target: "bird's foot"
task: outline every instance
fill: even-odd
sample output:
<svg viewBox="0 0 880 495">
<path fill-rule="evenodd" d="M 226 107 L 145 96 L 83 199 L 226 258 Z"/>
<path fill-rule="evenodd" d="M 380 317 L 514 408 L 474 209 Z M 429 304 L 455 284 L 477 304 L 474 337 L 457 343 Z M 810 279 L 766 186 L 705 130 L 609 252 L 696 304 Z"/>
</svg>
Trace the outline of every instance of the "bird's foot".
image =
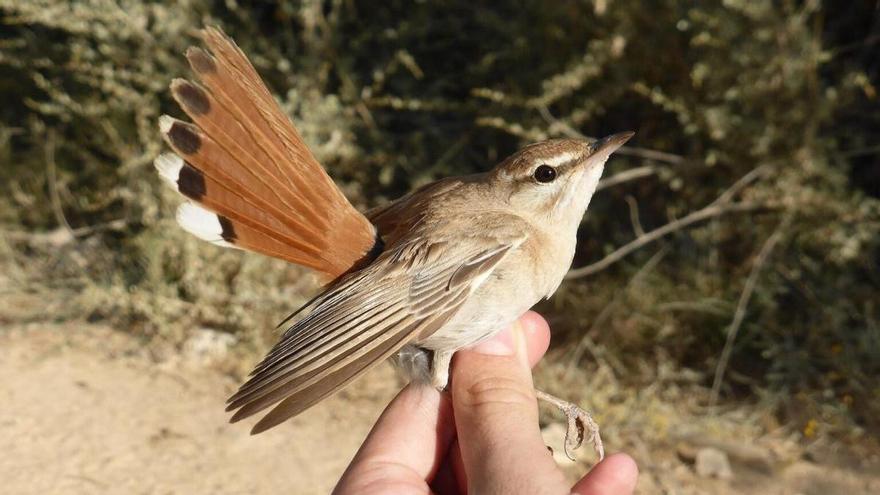
<svg viewBox="0 0 880 495">
<path fill-rule="evenodd" d="M 448 386 L 449 373 L 449 369 L 452 357 L 454 353 L 446 351 L 434 351 L 433 356 L 431 370 L 431 383 L 434 388 L 441 392 Z"/>
<path fill-rule="evenodd" d="M 566 416 L 568 424 L 564 442 L 564 450 L 567 457 L 575 461 L 572 451 L 578 449 L 585 440 L 592 443 L 600 461 L 604 458 L 604 447 L 600 436 L 598 424 L 594 421 L 590 413 L 574 404 L 536 389 L 537 398 L 555 406 Z M 586 432 L 590 435 L 585 438 Z"/>
</svg>

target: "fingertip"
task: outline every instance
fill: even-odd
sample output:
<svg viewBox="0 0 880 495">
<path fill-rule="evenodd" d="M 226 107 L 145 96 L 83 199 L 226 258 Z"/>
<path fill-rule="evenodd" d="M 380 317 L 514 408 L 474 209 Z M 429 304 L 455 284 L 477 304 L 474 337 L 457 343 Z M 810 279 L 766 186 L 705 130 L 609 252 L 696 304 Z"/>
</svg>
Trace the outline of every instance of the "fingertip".
<svg viewBox="0 0 880 495">
<path fill-rule="evenodd" d="M 615 453 L 608 457 L 605 461 L 608 465 L 607 469 L 608 469 L 616 474 L 618 479 L 632 482 L 631 490 L 635 488 L 635 481 L 637 480 L 639 473 L 639 469 L 637 464 L 631 456 L 625 453 Z"/>
<path fill-rule="evenodd" d="M 533 311 L 528 311 L 519 320 L 523 337 L 526 343 L 528 354 L 529 365 L 533 367 L 537 364 L 547 351 L 549 347 L 551 336 L 549 325 L 545 319 L 539 314 Z"/>
<path fill-rule="evenodd" d="M 405 468 L 403 472 L 414 477 L 416 481 L 433 478 L 455 435 L 455 427 L 451 399 L 430 386 L 411 383 L 401 390 L 380 416 L 341 479 L 338 486 L 349 488 L 356 485 L 362 473 L 385 469 L 389 459 L 395 460 L 397 467 Z"/>
<path fill-rule="evenodd" d="M 624 453 L 617 453 L 607 457 L 597 465 L 572 488 L 572 492 L 581 495 L 605 495 L 632 494 L 636 488 L 639 472 L 638 466 L 632 457 Z"/>
<path fill-rule="evenodd" d="M 523 315 L 511 326 L 488 339 L 472 347 L 471 350 L 481 354 L 494 355 L 510 355 L 517 354 L 522 356 L 523 350 L 525 355 L 522 361 L 528 361 L 530 367 L 534 367 L 547 351 L 550 341 L 550 332 L 548 323 L 541 315 L 533 311 L 529 311 Z"/>
</svg>

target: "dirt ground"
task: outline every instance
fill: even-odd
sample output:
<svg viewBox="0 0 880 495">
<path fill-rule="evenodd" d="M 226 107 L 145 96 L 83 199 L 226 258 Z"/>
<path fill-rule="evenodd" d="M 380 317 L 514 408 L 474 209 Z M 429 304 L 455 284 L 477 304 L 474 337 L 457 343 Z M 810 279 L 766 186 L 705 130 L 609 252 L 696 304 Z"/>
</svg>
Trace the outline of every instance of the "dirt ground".
<svg viewBox="0 0 880 495">
<path fill-rule="evenodd" d="M 189 361 L 169 361 L 158 363 L 134 339 L 103 327 L 89 327 L 10 331 L 0 337 L 0 376 L 6 377 L 0 386 L 0 400 L 5 405 L 0 412 L 0 479 L 5 480 L 0 492 L 11 494 L 58 493 L 150 493 L 213 494 L 328 493 L 381 410 L 396 390 L 392 369 L 383 366 L 376 372 L 388 375 L 389 380 L 369 379 L 280 427 L 258 436 L 249 436 L 250 424 L 230 425 L 222 405 L 238 384 L 212 367 Z"/>
<path fill-rule="evenodd" d="M 83 325 L 61 326 L 31 325 L 0 329 L 0 461 L 1 492 L 7 494 L 63 493 L 188 494 L 217 494 L 328 493 L 374 421 L 400 384 L 390 366 L 383 366 L 338 395 L 285 424 L 255 438 L 248 434 L 250 424 L 229 425 L 222 403 L 238 384 L 202 353 L 158 356 L 131 336 L 101 326 Z M 632 452 L 642 465 L 639 493 L 758 493 L 815 495 L 840 493 L 850 495 L 880 493 L 880 478 L 871 469 L 834 467 L 800 459 L 767 467 L 738 464 L 732 454 L 732 476 L 723 480 L 697 475 L 685 455 L 653 456 Z M 585 469 L 585 465 L 570 465 L 565 468 L 573 476 Z"/>
</svg>

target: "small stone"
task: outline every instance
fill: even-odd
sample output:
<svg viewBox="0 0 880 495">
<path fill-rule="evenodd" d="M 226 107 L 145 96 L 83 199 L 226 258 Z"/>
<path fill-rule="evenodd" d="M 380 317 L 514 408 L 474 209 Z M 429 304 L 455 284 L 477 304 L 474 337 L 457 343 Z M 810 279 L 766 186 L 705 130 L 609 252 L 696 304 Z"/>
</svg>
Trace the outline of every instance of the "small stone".
<svg viewBox="0 0 880 495">
<path fill-rule="evenodd" d="M 564 446 L 567 429 L 565 425 L 561 423 L 555 422 L 549 424 L 542 429 L 541 432 L 545 445 L 551 449 L 553 460 L 560 466 L 568 466 L 576 463 L 567 457 L 564 450 Z"/>
<path fill-rule="evenodd" d="M 690 443 L 683 442 L 679 442 L 676 446 L 676 453 L 680 460 L 688 464 L 692 464 L 695 462 L 696 456 L 698 449 Z"/>
<path fill-rule="evenodd" d="M 733 475 L 727 454 L 718 449 L 710 447 L 701 448 L 696 454 L 695 461 L 695 470 L 698 475 L 705 478 L 715 478 L 724 480 L 731 479 Z"/>
<path fill-rule="evenodd" d="M 200 328 L 193 335 L 183 343 L 183 353 L 187 360 L 198 364 L 207 365 L 219 361 L 226 357 L 231 346 L 235 344 L 237 340 L 236 337 L 230 334 L 206 328 Z"/>
</svg>

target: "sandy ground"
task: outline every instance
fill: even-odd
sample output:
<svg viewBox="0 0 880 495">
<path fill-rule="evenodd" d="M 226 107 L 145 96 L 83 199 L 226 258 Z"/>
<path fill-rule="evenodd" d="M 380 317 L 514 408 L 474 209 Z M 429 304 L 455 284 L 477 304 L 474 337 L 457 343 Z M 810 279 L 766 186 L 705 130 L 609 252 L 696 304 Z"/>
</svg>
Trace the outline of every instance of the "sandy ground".
<svg viewBox="0 0 880 495">
<path fill-rule="evenodd" d="M 254 438 L 248 434 L 250 423 L 229 425 L 222 404 L 238 383 L 202 358 L 160 357 L 128 335 L 99 326 L 81 325 L 0 328 L 0 479 L 0 494 L 90 493 L 223 494 L 328 493 L 381 410 L 400 385 L 391 367 L 383 366 L 338 395 L 277 428 Z M 633 452 L 643 469 L 639 493 L 751 493 L 819 495 L 838 494 L 855 495 L 880 493 L 880 481 L 876 470 L 833 467 L 799 459 L 760 469 L 733 463 L 733 478 L 721 480 L 697 476 L 692 465 L 673 454 Z M 586 468 L 583 464 L 566 468 L 573 477 Z"/>
<path fill-rule="evenodd" d="M 0 376 L 4 377 L 0 390 L 0 465 L 1 493 L 11 494 L 56 493 L 150 493 L 213 494 L 328 493 L 383 406 L 395 393 L 396 382 L 392 369 L 382 366 L 376 373 L 388 375 L 387 380 L 369 379 L 285 424 L 259 436 L 249 436 L 250 423 L 229 425 L 222 405 L 237 384 L 211 367 L 186 362 L 156 363 L 140 349 L 137 341 L 105 328 L 89 327 L 8 332 L 0 337 Z"/>
</svg>

